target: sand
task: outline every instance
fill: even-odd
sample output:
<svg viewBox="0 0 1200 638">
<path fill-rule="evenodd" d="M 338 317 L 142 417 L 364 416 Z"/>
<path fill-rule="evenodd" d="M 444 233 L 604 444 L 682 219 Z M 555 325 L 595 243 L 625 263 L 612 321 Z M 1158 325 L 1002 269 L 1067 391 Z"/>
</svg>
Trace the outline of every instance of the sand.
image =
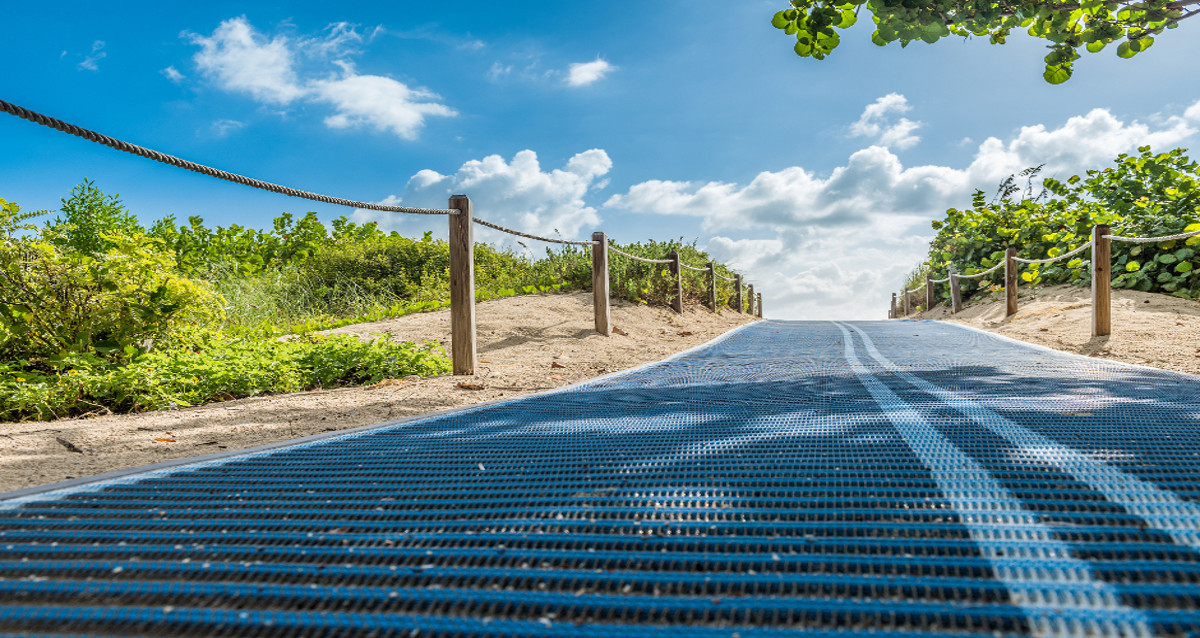
<svg viewBox="0 0 1200 638">
<path fill-rule="evenodd" d="M 258 446 L 320 433 L 370 425 L 429 412 L 534 393 L 654 361 L 704 343 L 737 326 L 754 320 L 747 315 L 725 310 L 716 314 L 702 307 L 688 307 L 681 316 L 667 309 L 616 301 L 612 307 L 613 325 L 627 334 L 602 337 L 594 331 L 590 292 L 516 297 L 479 303 L 476 310 L 479 365 L 475 377 L 451 376 L 387 380 L 373 387 L 356 387 L 250 398 L 178 410 L 41 422 L 0 423 L 0 493 L 164 461 Z M 367 339 L 374 333 L 390 333 L 405 341 L 437 341 L 449 347 L 449 313 L 446 309 L 380 322 L 342 327 L 331 332 L 355 334 Z M 483 389 L 459 388 L 460 382 Z"/>
<path fill-rule="evenodd" d="M 1018 296 L 1018 313 L 1006 318 L 1003 297 L 968 305 L 960 313 L 952 316 L 947 308 L 940 306 L 911 318 L 940 320 L 961 323 L 1020 340 L 1076 354 L 1200 375 L 1200 302 L 1162 294 L 1112 289 L 1111 335 L 1103 337 L 1091 337 L 1091 289 L 1065 285 L 1051 287 L 1022 289 Z"/>
</svg>

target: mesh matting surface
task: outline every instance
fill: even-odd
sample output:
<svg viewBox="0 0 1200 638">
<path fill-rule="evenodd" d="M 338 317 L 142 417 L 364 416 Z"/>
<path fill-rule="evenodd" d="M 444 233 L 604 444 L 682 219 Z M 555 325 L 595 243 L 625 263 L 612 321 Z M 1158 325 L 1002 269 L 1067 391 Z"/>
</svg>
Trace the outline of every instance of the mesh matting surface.
<svg viewBox="0 0 1200 638">
<path fill-rule="evenodd" d="M 1200 383 L 1190 377 L 1061 355 L 936 322 L 793 322 L 763 321 L 677 359 L 559 392 L 287 447 L 0 502 L 0 635 L 274 636 L 596 636 L 965 635 L 1199 635 L 1200 620 Z"/>
</svg>

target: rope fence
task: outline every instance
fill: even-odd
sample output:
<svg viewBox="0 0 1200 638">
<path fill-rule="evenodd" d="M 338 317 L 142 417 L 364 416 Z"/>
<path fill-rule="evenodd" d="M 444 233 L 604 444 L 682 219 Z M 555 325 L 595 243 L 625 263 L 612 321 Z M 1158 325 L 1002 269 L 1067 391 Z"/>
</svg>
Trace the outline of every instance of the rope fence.
<svg viewBox="0 0 1200 638">
<path fill-rule="evenodd" d="M 608 251 L 612 252 L 631 259 L 647 263 L 666 264 L 672 263 L 672 260 L 668 259 L 662 260 L 645 258 L 628 253 L 615 248 L 610 243 L 608 246 Z"/>
<path fill-rule="evenodd" d="M 597 242 L 591 241 L 577 241 L 544 237 L 525 233 L 512 229 L 478 218 L 473 218 L 473 222 L 508 234 L 544 242 L 571 245 L 584 245 L 591 246 Z"/>
<path fill-rule="evenodd" d="M 434 215 L 456 215 L 460 211 L 453 209 L 419 208 L 385 205 L 339 198 L 296 189 L 248 177 L 189 161 L 101 134 L 0 100 L 0 110 L 26 120 L 131 154 L 220 179 L 289 196 L 343 206 L 389 212 Z"/>
<path fill-rule="evenodd" d="M 512 235 L 549 243 L 592 247 L 595 324 L 597 331 L 606 336 L 612 335 L 609 315 L 609 278 L 607 253 L 611 251 L 631 259 L 655 264 L 670 264 L 675 278 L 675 293 L 672 306 L 678 313 L 683 311 L 682 269 L 709 273 L 709 307 L 716 312 L 716 278 L 736 282 L 736 310 L 762 316 L 761 292 L 756 298 L 751 285 L 749 305 L 743 311 L 741 275 L 731 279 L 717 274 L 713 262 L 703 269 L 681 263 L 677 252 L 672 252 L 669 259 L 662 260 L 639 257 L 612 247 L 602 233 L 594 233 L 592 241 L 579 241 L 545 237 L 518 231 L 474 216 L 472 202 L 466 195 L 451 196 L 448 209 L 424 208 L 378 204 L 313 193 L 221 170 L 127 142 L 0 100 L 0 110 L 28 121 L 124 152 L 219 179 L 293 197 L 354 208 L 406 214 L 445 215 L 449 218 L 451 349 L 454 375 L 473 375 L 477 358 L 475 316 L 473 223 Z"/>
<path fill-rule="evenodd" d="M 907 316 L 911 311 L 910 296 L 926 287 L 926 310 L 936 306 L 933 284 L 949 282 L 951 291 L 952 314 L 961 312 L 962 308 L 959 280 L 980 278 L 1005 266 L 1006 317 L 1017 313 L 1017 264 L 1050 264 L 1070 258 L 1091 250 L 1092 298 L 1092 336 L 1106 336 L 1111 334 L 1111 242 L 1142 243 L 1160 243 L 1200 236 L 1200 230 L 1169 235 L 1146 237 L 1132 237 L 1109 234 L 1109 225 L 1095 225 L 1089 241 L 1063 254 L 1043 259 L 1026 259 L 1017 256 L 1014 248 L 1007 249 L 1004 260 L 984 271 L 967 275 L 957 273 L 951 268 L 946 278 L 934 279 L 927 273 L 925 283 L 913 289 L 904 288 L 899 301 L 893 292 L 889 319 Z"/>
</svg>

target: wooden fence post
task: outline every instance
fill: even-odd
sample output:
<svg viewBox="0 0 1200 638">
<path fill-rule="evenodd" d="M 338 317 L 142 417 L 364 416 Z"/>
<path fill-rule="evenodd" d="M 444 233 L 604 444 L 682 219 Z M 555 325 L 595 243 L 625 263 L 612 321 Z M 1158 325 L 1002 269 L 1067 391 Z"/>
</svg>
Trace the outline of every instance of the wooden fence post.
<svg viewBox="0 0 1200 638">
<path fill-rule="evenodd" d="M 680 258 L 678 252 L 672 251 L 668 256 L 671 261 L 670 266 L 670 272 L 675 276 L 674 293 L 674 298 L 672 302 L 672 306 L 676 313 L 683 313 L 682 270 L 680 263 Z"/>
<path fill-rule="evenodd" d="M 1017 263 L 1014 259 L 1017 252 L 1015 248 L 1008 248 L 1005 252 L 1005 281 L 1006 303 L 1006 316 L 1010 316 L 1016 313 L 1018 308 L 1017 299 Z"/>
<path fill-rule="evenodd" d="M 1092 240 L 1092 336 L 1106 336 L 1111 334 L 1111 241 L 1104 236 L 1111 232 L 1109 225 L 1097 225 L 1093 227 Z"/>
<path fill-rule="evenodd" d="M 926 311 L 931 311 L 936 303 L 935 290 L 935 285 L 932 279 L 931 273 L 927 273 L 926 278 Z"/>
<path fill-rule="evenodd" d="M 762 302 L 762 294 L 758 292 L 756 300 L 756 315 L 759 319 L 763 317 Z"/>
<path fill-rule="evenodd" d="M 595 329 L 600 335 L 611 336 L 610 293 L 607 240 L 604 232 L 594 232 L 592 237 L 593 243 L 592 250 L 593 288 L 595 324 Z"/>
<path fill-rule="evenodd" d="M 902 291 L 902 296 L 903 316 L 906 317 L 909 315 L 909 299 L 910 295 L 906 287 Z"/>
<path fill-rule="evenodd" d="M 465 195 L 454 195 L 449 200 L 449 209 L 459 209 L 459 214 L 449 216 L 450 295 L 451 313 L 451 347 L 453 375 L 474 375 L 477 354 L 476 341 L 473 241 L 473 212 L 471 200 Z"/>
<path fill-rule="evenodd" d="M 952 311 L 953 315 L 961 312 L 962 308 L 961 290 L 959 280 L 956 271 L 951 267 L 949 271 Z"/>
<path fill-rule="evenodd" d="M 897 293 L 892 293 L 891 298 L 891 303 L 889 313 L 889 319 L 893 319 L 896 318 L 897 312 Z"/>
<path fill-rule="evenodd" d="M 742 275 L 736 273 L 735 278 L 735 287 L 736 291 L 735 296 L 735 304 L 738 313 L 744 312 L 743 301 L 743 284 Z"/>
<path fill-rule="evenodd" d="M 747 312 L 752 315 L 756 314 L 755 313 L 755 299 L 754 286 L 749 284 L 748 289 Z"/>
<path fill-rule="evenodd" d="M 714 262 L 708 262 L 707 266 L 708 270 L 708 296 L 710 309 L 715 312 L 717 311 L 716 296 L 716 279 L 715 266 Z"/>
</svg>

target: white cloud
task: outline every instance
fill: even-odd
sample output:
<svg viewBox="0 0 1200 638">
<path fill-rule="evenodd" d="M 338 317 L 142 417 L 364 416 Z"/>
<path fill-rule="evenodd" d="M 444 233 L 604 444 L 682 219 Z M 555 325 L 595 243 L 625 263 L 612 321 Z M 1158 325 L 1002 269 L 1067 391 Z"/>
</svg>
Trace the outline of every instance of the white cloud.
<svg viewBox="0 0 1200 638">
<path fill-rule="evenodd" d="M 513 71 L 514 67 L 511 65 L 505 65 L 498 62 L 494 62 L 486 75 L 489 80 L 496 81 L 510 75 Z"/>
<path fill-rule="evenodd" d="M 453 175 L 443 175 L 428 169 L 420 171 L 409 179 L 403 197 L 388 197 L 388 203 L 404 202 L 408 205 L 423 207 L 444 207 L 452 194 L 463 193 L 469 194 L 477 217 L 524 232 L 562 239 L 582 239 L 584 234 L 597 229 L 600 219 L 595 208 L 585 204 L 588 193 L 602 187 L 599 179 L 608 173 L 613 163 L 603 149 L 593 149 L 574 155 L 562 169 L 543 170 L 535 152 L 531 150 L 519 151 L 509 162 L 497 154 L 466 162 Z M 359 224 L 374 220 L 384 229 L 416 234 L 428 229 L 444 234 L 447 222 L 439 218 L 431 220 L 424 216 L 400 215 L 358 209 L 353 217 Z M 476 226 L 478 240 L 515 244 L 516 237 Z"/>
<path fill-rule="evenodd" d="M 845 164 L 823 176 L 799 166 L 761 173 L 748 183 L 645 181 L 609 198 L 603 207 L 635 213 L 683 216 L 698 220 L 705 231 L 717 233 L 707 244 L 714 257 L 729 261 L 764 287 L 768 315 L 793 318 L 884 318 L 890 293 L 924 257 L 933 232 L 928 221 L 941 218 L 946 208 L 967 206 L 975 188 L 990 191 L 1008 175 L 1045 162 L 1044 174 L 1062 178 L 1109 164 L 1116 155 L 1146 144 L 1166 150 L 1194 136 L 1200 123 L 1200 101 L 1180 116 L 1163 117 L 1158 125 L 1121 120 L 1103 108 L 1070 119 L 1055 129 L 1041 124 L 1022 128 L 1007 141 L 992 137 L 979 144 L 974 159 L 966 166 L 905 166 L 891 150 L 877 144 L 852 153 Z M 884 136 L 885 126 L 871 134 L 869 127 L 878 124 L 879 115 L 908 108 L 901 96 L 888 96 L 867 107 L 863 120 L 864 134 Z M 755 233 L 766 237 L 743 237 Z"/>
<path fill-rule="evenodd" d="M 342 78 L 316 81 L 311 84 L 316 98 L 334 106 L 335 113 L 325 118 L 326 125 L 332 128 L 348 128 L 366 125 L 381 131 L 389 131 L 405 139 L 415 139 L 427 116 L 453 116 L 457 114 L 453 109 L 434 101 L 438 96 L 427 91 L 410 88 L 401 82 L 382 76 L 356 74 L 350 64 L 344 64 Z"/>
<path fill-rule="evenodd" d="M 212 129 L 215 136 L 219 138 L 223 137 L 244 127 L 246 123 L 230 119 L 220 119 L 213 122 Z"/>
<path fill-rule="evenodd" d="M 286 105 L 305 95 L 306 91 L 301 85 L 294 69 L 294 55 L 288 39 L 283 36 L 268 39 L 256 30 L 244 16 L 223 21 L 209 37 L 186 33 L 191 42 L 200 46 L 200 51 L 194 55 L 193 60 L 200 71 L 225 90 L 249 94 L 255 100 L 275 105 Z"/>
<path fill-rule="evenodd" d="M 181 73 L 173 66 L 168 66 L 160 71 L 167 79 L 174 83 L 179 84 L 185 79 L 185 76 Z"/>
<path fill-rule="evenodd" d="M 107 53 L 103 51 L 106 42 L 97 39 L 92 45 L 90 54 L 87 56 L 78 64 L 79 68 L 94 71 L 98 71 L 98 62 L 107 56 Z"/>
<path fill-rule="evenodd" d="M 906 113 L 912 109 L 905 96 L 897 93 L 891 93 L 880 98 L 866 107 L 858 120 L 850 126 L 851 135 L 873 138 L 881 145 L 902 150 L 912 147 L 920 141 L 920 137 L 912 133 L 923 125 L 903 117 L 893 121 L 893 115 Z"/>
<path fill-rule="evenodd" d="M 292 39 L 282 35 L 269 38 L 255 29 L 244 16 L 223 21 L 210 36 L 184 35 L 201 48 L 193 58 L 198 70 L 222 90 L 245 94 L 264 105 L 283 106 L 302 100 L 331 106 L 334 112 L 323 119 L 326 126 L 337 129 L 364 127 L 392 133 L 404 139 L 415 139 L 428 117 L 450 117 L 457 114 L 455 110 L 438 102 L 438 96 L 425 89 L 411 87 L 395 79 L 379 75 L 359 74 L 348 57 L 357 54 L 364 40 L 354 25 L 342 22 L 329 25 L 321 36 Z M 325 71 L 312 70 L 313 66 L 324 67 Z M 368 41 L 380 31 L 376 27 Z M 163 71 L 170 78 L 175 79 L 171 73 Z"/>
<path fill-rule="evenodd" d="M 598 57 L 594 61 L 583 63 L 573 63 L 569 65 L 566 83 L 572 87 L 580 87 L 589 85 L 602 79 L 617 67 Z"/>
</svg>

